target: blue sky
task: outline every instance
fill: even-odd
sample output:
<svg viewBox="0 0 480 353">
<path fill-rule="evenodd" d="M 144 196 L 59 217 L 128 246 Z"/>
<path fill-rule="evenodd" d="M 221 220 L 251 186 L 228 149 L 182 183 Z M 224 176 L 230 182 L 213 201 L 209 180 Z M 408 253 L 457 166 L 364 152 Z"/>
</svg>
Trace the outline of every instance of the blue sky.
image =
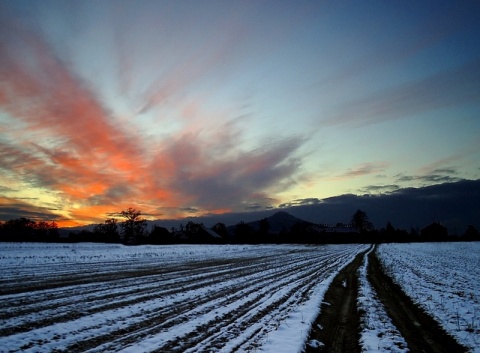
<svg viewBox="0 0 480 353">
<path fill-rule="evenodd" d="M 167 218 L 269 209 L 311 198 L 321 199 L 344 194 L 374 194 L 480 177 L 480 3 L 472 1 L 428 2 L 334 1 L 41 1 L 1 1 L 0 8 L 0 198 L 5 210 L 0 215 L 4 220 L 23 215 L 45 219 L 55 219 L 66 225 L 97 222 L 126 207 L 136 207 L 152 218 Z"/>
</svg>

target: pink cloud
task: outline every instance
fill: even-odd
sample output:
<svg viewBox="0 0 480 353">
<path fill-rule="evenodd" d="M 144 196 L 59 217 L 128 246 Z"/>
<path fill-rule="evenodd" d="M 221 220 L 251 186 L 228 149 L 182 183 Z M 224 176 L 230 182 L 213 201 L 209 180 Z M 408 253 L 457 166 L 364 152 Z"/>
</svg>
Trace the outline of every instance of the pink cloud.
<svg viewBox="0 0 480 353">
<path fill-rule="evenodd" d="M 12 49 L 10 42 L 0 41 L 0 53 L 11 53 L 0 58 L 0 73 L 2 77 L 0 88 L 0 108 L 13 117 L 23 133 L 20 140 L 13 139 L 1 144 L 0 162 L 5 173 L 18 176 L 22 181 L 58 194 L 70 219 L 85 222 L 101 221 L 106 215 L 131 206 L 139 208 L 146 214 L 159 214 L 167 210 L 170 217 L 183 215 L 187 207 L 195 207 L 211 214 L 236 209 L 239 205 L 256 203 L 261 199 L 267 199 L 267 192 L 290 178 L 296 174 L 301 161 L 295 154 L 304 140 L 297 138 L 276 141 L 261 150 L 239 151 L 236 146 L 242 137 L 241 131 L 230 126 L 206 132 L 201 127 L 191 126 L 183 133 L 163 141 L 143 140 L 134 124 L 120 125 L 117 118 L 101 102 L 86 83 L 74 74 L 70 67 L 56 58 L 53 50 L 37 35 L 18 27 L 16 47 Z M 186 108 L 185 114 L 202 114 L 197 103 Z M 17 50 L 27 54 L 34 60 L 28 62 L 17 60 Z M 198 68 L 199 73 L 219 59 L 211 58 Z M 75 204 L 75 208 L 67 206 Z"/>
<path fill-rule="evenodd" d="M 371 162 L 369 163 L 364 163 L 356 166 L 348 170 L 344 173 L 335 178 L 337 179 L 349 179 L 361 176 L 381 173 L 388 167 L 388 163 L 382 162 Z"/>
</svg>

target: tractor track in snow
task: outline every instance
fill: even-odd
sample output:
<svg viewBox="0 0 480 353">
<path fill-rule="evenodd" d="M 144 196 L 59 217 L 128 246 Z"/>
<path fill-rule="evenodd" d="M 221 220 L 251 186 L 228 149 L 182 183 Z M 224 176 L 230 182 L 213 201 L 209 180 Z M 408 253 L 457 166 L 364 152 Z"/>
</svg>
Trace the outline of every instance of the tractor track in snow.
<svg viewBox="0 0 480 353">
<path fill-rule="evenodd" d="M 312 325 L 309 341 L 314 340 L 318 341 L 323 344 L 319 347 L 307 345 L 305 349 L 305 353 L 325 352 L 334 353 L 358 353 L 361 351 L 359 343 L 360 331 L 360 320 L 357 311 L 356 303 L 358 288 L 358 278 L 357 271 L 367 251 L 364 251 L 356 256 L 348 265 L 344 267 L 334 279 L 325 294 L 324 301 L 321 306 L 320 314 L 317 318 L 316 322 Z"/>
<path fill-rule="evenodd" d="M 369 280 L 386 310 L 393 323 L 403 336 L 411 352 L 440 353 L 460 353 L 467 352 L 466 348 L 462 346 L 453 338 L 444 331 L 436 321 L 423 310 L 416 305 L 390 277 L 386 275 L 382 268 L 376 255 L 376 250 L 369 254 L 368 276 Z"/>
<path fill-rule="evenodd" d="M 357 255 L 355 259 L 340 271 L 333 281 L 325 295 L 320 314 L 312 327 L 309 339 L 318 341 L 323 344 L 318 346 L 307 345 L 304 351 L 306 353 L 326 352 L 331 353 L 338 353 L 347 352 L 351 353 L 362 352 L 359 342 L 360 332 L 360 317 L 357 310 L 356 301 L 358 293 L 358 269 L 364 257 L 368 255 L 368 279 L 396 328 L 405 340 L 411 353 L 460 353 L 467 352 L 466 348 L 462 346 L 443 330 L 437 322 L 414 303 L 402 290 L 382 269 L 375 250 L 370 252 L 363 252 Z"/>
</svg>

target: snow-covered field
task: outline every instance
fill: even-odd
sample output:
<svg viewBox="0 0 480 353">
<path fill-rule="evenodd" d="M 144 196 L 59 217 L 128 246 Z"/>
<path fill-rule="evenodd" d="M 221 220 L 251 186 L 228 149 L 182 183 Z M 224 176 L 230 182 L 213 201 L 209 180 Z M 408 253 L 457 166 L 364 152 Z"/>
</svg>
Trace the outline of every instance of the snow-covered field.
<svg viewBox="0 0 480 353">
<path fill-rule="evenodd" d="M 454 337 L 461 343 L 470 348 L 472 352 L 480 353 L 480 243 L 475 242 L 471 243 L 429 243 L 407 244 L 384 244 L 379 247 L 378 254 L 388 273 L 404 290 L 411 298 L 429 313 Z"/>
<path fill-rule="evenodd" d="M 325 292 L 334 276 L 359 252 L 368 249 L 365 245 L 289 246 L 148 246 L 126 247 L 121 245 L 91 244 L 22 244 L 0 243 L 0 346 L 4 352 L 74 352 L 78 351 L 99 352 L 242 352 L 249 351 L 272 352 L 298 352 L 303 348 L 312 322 L 316 317 Z"/>
</svg>

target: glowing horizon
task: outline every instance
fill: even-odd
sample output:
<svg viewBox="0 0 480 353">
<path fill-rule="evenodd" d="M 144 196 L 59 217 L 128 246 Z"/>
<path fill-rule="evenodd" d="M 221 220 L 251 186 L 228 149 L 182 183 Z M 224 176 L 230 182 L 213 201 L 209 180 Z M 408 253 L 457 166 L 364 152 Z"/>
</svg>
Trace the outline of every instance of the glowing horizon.
<svg viewBox="0 0 480 353">
<path fill-rule="evenodd" d="M 0 9 L 0 222 L 23 215 L 38 220 L 52 219 L 62 226 L 102 222 L 108 215 L 133 206 L 149 218 L 179 218 L 188 216 L 273 208 L 293 200 L 328 197 L 348 193 L 377 193 L 450 181 L 480 178 L 480 48 L 477 42 L 480 35 L 480 5 L 469 2 L 430 5 L 407 1 L 400 4 L 368 3 L 281 2 L 274 4 L 238 1 L 177 2 L 105 1 L 100 3 L 3 1 Z"/>
</svg>

